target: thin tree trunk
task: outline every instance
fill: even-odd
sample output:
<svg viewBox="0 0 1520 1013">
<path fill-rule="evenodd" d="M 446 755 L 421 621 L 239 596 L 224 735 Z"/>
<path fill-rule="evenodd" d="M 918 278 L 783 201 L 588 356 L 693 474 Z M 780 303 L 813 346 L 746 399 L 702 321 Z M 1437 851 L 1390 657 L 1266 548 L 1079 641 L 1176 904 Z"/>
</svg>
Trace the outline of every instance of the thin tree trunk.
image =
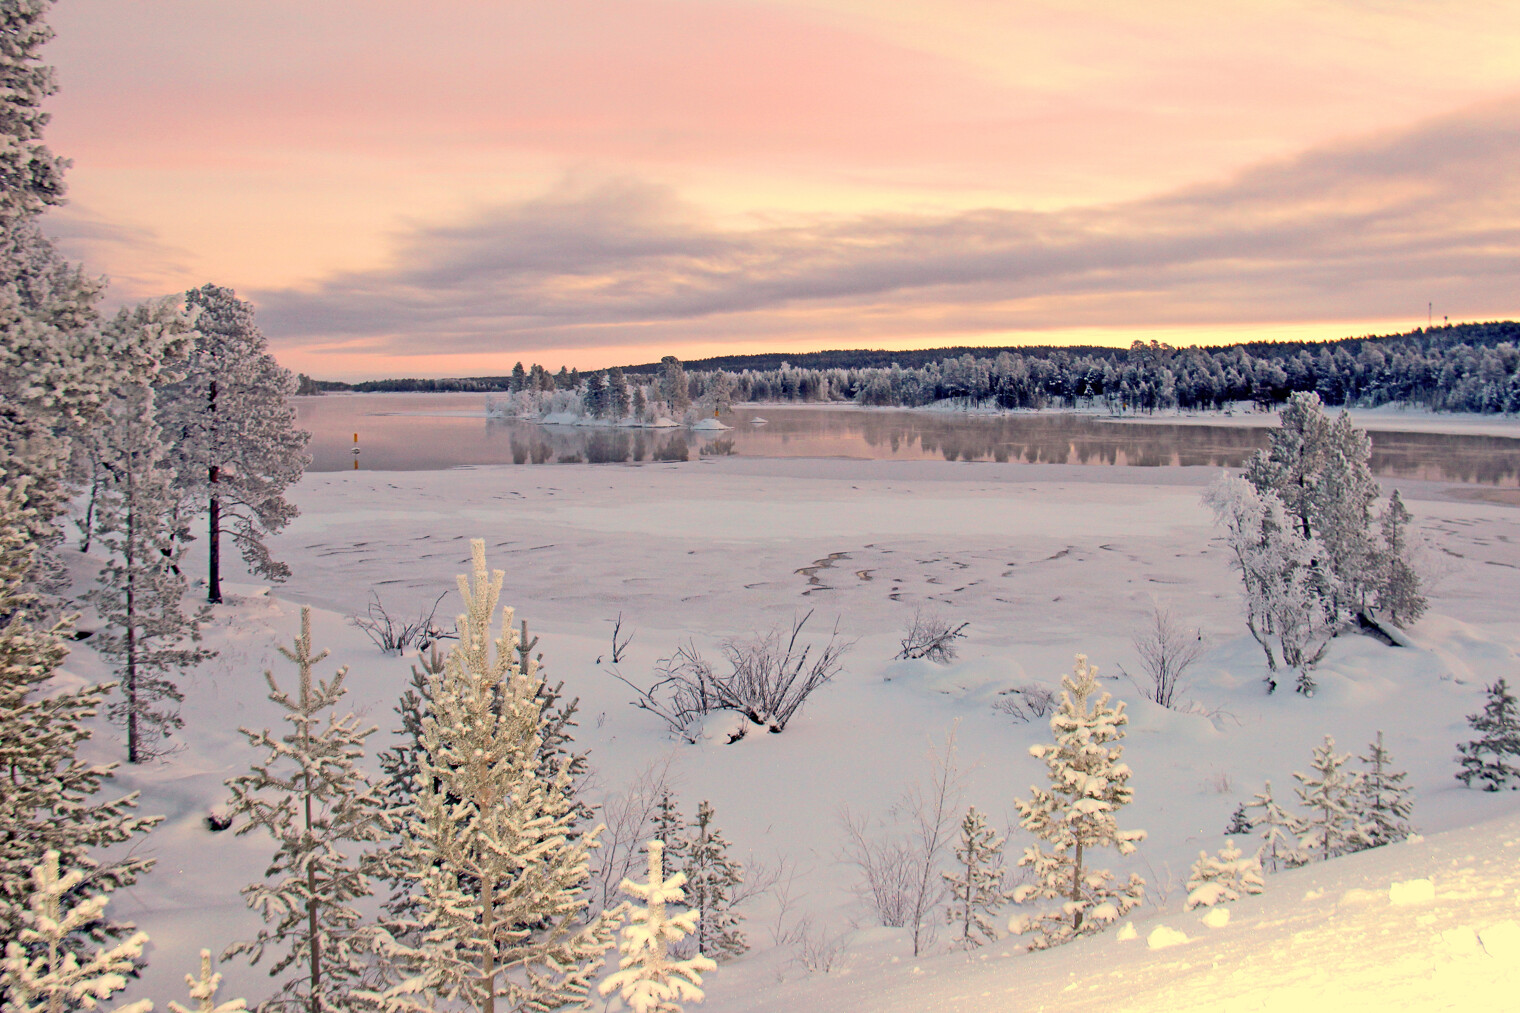
<svg viewBox="0 0 1520 1013">
<path fill-rule="evenodd" d="M 135 547 L 136 528 L 134 510 L 129 506 L 126 518 L 126 536 L 124 549 L 125 563 L 126 661 L 126 677 L 128 756 L 129 763 L 140 763 L 139 749 L 136 665 L 137 655 L 135 620 Z M 128 480 L 128 498 L 134 494 L 130 474 Z"/>
<path fill-rule="evenodd" d="M 208 601 L 217 604 L 223 602 L 220 587 L 220 505 L 218 485 L 220 468 L 218 464 L 210 463 L 208 476 L 209 490 L 209 521 L 208 542 L 209 556 Z M 209 428 L 215 433 L 217 388 L 216 380 L 212 380 L 209 385 L 208 408 Z M 220 451 L 214 439 L 210 451 L 214 455 Z"/>
<path fill-rule="evenodd" d="M 1076 850 L 1074 859 L 1072 893 L 1071 899 L 1074 904 L 1079 903 L 1081 898 L 1080 886 L 1082 865 L 1082 844 L 1079 840 L 1076 844 Z M 1082 923 L 1082 912 L 1079 907 L 1074 913 L 1074 932 L 1079 931 Z"/>
<path fill-rule="evenodd" d="M 321 947 L 317 924 L 318 898 L 314 863 L 309 863 L 307 871 L 307 914 L 310 949 L 309 957 L 310 991 L 308 999 L 308 1013 L 319 1013 L 321 1006 L 319 999 L 321 984 Z M 314 823 L 312 809 L 313 792 L 311 771 L 309 767 L 303 771 L 303 794 L 306 841 L 312 845 Z M 309 716 L 312 710 L 310 661 L 303 661 L 301 675 L 301 713 Z M 302 755 L 310 756 L 310 721 L 302 721 Z M 303 622 L 303 638 L 308 635 L 309 627 Z M 309 646 L 301 648 L 303 654 L 310 654 Z"/>
</svg>

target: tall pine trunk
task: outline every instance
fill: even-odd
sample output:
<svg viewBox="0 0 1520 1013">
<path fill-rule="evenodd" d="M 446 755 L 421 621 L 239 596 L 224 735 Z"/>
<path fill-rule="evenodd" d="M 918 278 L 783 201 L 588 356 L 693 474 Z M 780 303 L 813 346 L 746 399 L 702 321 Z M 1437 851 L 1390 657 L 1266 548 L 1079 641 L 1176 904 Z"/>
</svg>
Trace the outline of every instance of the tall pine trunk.
<svg viewBox="0 0 1520 1013">
<path fill-rule="evenodd" d="M 209 518 L 208 533 L 209 566 L 208 581 L 208 602 L 216 604 L 222 603 L 220 583 L 220 504 L 217 486 L 219 479 L 219 466 L 213 462 L 209 467 L 208 480 L 210 487 L 208 511 Z M 208 414 L 212 429 L 215 430 L 217 389 L 216 380 L 209 383 Z M 217 450 L 213 440 L 213 454 Z"/>
</svg>

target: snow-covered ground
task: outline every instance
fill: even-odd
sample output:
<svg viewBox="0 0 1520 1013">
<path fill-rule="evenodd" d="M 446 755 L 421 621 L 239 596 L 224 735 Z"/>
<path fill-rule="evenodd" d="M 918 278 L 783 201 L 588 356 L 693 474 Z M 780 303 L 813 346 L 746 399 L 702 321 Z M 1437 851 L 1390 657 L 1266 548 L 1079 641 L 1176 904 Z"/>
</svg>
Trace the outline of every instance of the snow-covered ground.
<svg viewBox="0 0 1520 1013">
<path fill-rule="evenodd" d="M 505 595 L 539 637 L 549 675 L 582 699 L 577 744 L 591 751 L 593 800 L 620 793 L 649 764 L 668 762 L 684 810 L 707 798 L 739 857 L 794 872 L 790 904 L 763 895 L 746 908 L 750 953 L 709 977 L 707 1010 L 913 1010 L 1279 1008 L 1515 1009 L 1520 986 L 1520 793 L 1463 790 L 1451 759 L 1488 681 L 1515 676 L 1520 649 L 1520 511 L 1433 483 L 1398 484 L 1431 548 L 1432 612 L 1409 632 L 1414 648 L 1391 648 L 1358 636 L 1337 641 L 1320 670 L 1317 696 L 1263 695 L 1261 655 L 1239 619 L 1238 584 L 1198 498 L 1212 471 L 917 462 L 720 458 L 686 463 L 307 475 L 293 493 L 303 513 L 273 545 L 296 571 L 285 586 L 235 585 L 206 634 L 219 656 L 186 678 L 184 750 L 166 763 L 121 772 L 119 783 L 143 790 L 143 810 L 168 817 L 142 846 L 160 865 L 112 906 L 154 936 L 147 976 L 127 997 L 178 998 L 201 945 L 217 950 L 257 929 L 236 891 L 262 874 L 270 846 L 256 835 L 211 834 L 201 820 L 255 755 L 236 728 L 275 724 L 261 672 L 292 677 L 275 647 L 294 636 L 301 603 L 315 607 L 314 641 L 333 652 L 317 674 L 347 663 L 353 703 L 386 732 L 411 660 L 384 656 L 343 617 L 363 611 L 372 589 L 392 613 L 412 615 L 447 591 L 439 616 L 452 616 L 471 537 L 484 537 L 490 563 L 507 571 Z M 967 956 L 942 947 L 916 961 L 903 931 L 874 927 L 841 861 L 840 805 L 878 821 L 928 767 L 925 752 L 955 727 L 966 797 L 1009 833 L 1009 860 L 1023 848 L 1012 802 L 1044 777 L 1027 747 L 1050 737 L 1044 721 L 1020 723 L 996 708 L 1001 692 L 1034 682 L 1055 688 L 1079 651 L 1088 655 L 1132 714 L 1126 748 L 1136 798 L 1119 825 L 1150 832 L 1135 858 L 1110 863 L 1149 880 L 1151 903 L 1134 913 L 1135 940 L 1114 933 L 1031 956 L 1008 938 Z M 1182 908 L 1182 883 L 1199 850 L 1217 851 L 1230 812 L 1271 778 L 1281 797 L 1324 735 L 1359 753 L 1380 729 L 1397 764 L 1409 770 L 1423 839 L 1268 878 L 1266 895 L 1236 904 L 1229 925 L 1211 930 Z M 613 618 L 636 635 L 618 671 L 637 682 L 688 638 L 712 658 L 721 640 L 785 624 L 811 609 L 810 629 L 854 640 L 841 676 L 820 690 L 783 734 L 678 744 L 608 671 Z M 1139 668 L 1130 642 L 1157 600 L 1199 627 L 1208 649 L 1185 693 L 1191 714 L 1150 705 L 1119 672 Z M 917 608 L 970 622 L 959 660 L 949 665 L 891 660 Z M 805 920 L 844 948 L 830 971 L 807 971 L 795 945 L 772 943 Z M 223 996 L 267 994 L 264 971 L 228 960 Z M 1432 897 L 1412 906 L 1388 899 L 1394 882 L 1431 881 Z M 85 641 L 66 666 L 79 679 L 107 675 Z M 1181 931 L 1191 941 L 1155 951 L 1146 942 L 1157 925 Z M 89 747 L 102 759 L 124 751 L 105 731 Z"/>
</svg>

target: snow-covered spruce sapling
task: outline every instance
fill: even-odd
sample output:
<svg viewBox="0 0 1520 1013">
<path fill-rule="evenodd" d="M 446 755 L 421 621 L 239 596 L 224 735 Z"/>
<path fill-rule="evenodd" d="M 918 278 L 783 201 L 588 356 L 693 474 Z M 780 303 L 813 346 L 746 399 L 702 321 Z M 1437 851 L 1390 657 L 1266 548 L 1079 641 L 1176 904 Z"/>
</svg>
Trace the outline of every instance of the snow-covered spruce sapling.
<svg viewBox="0 0 1520 1013">
<path fill-rule="evenodd" d="M 206 505 L 208 516 L 208 601 L 221 602 L 221 541 L 224 534 L 233 540 L 253 573 L 270 580 L 283 580 L 290 568 L 271 557 L 264 539 L 282 529 L 298 512 L 284 497 L 286 489 L 299 479 L 310 459 L 304 452 L 310 434 L 296 428 L 294 407 L 289 402 L 297 384 L 293 375 L 274 360 L 254 320 L 253 307 L 229 289 L 208 284 L 185 294 L 187 307 L 195 310 L 198 335 L 190 349 L 183 378 L 160 389 L 160 422 L 173 443 L 176 482 L 185 494 Z"/>
<path fill-rule="evenodd" d="M 360 1000 L 389 1012 L 434 1010 L 441 1000 L 490 1013 L 502 1009 L 550 1009 L 584 999 L 617 925 L 615 911 L 587 917 L 590 853 L 602 828 L 580 833 L 569 755 L 546 769 L 542 752 L 546 720 L 536 659 L 519 648 L 511 608 L 503 609 L 500 633 L 491 631 L 505 574 L 486 567 L 484 541 L 472 540 L 473 574 L 457 581 L 467 611 L 458 618 L 459 641 L 448 654 L 443 675 L 432 682 L 430 711 L 423 718 L 416 801 L 403 848 L 420 906 L 421 941 L 414 947 L 395 940 L 386 953 L 406 977 L 385 991 L 361 994 Z"/>
<path fill-rule="evenodd" d="M 189 987 L 189 998 L 196 1003 L 193 1009 L 174 1001 L 168 1003 L 169 1013 L 245 1013 L 248 1008 L 244 999 L 239 998 L 217 1003 L 216 994 L 219 989 L 222 976 L 219 972 L 213 972 L 211 952 L 203 948 L 200 952 L 200 977 L 186 974 L 186 982 Z"/>
<path fill-rule="evenodd" d="M 597 987 L 603 997 L 616 993 L 632 1013 L 682 1013 L 682 1003 L 700 1003 L 704 998 L 701 975 L 716 970 L 716 964 L 700 952 L 686 960 L 672 958 L 672 949 L 696 931 L 697 912 L 693 909 L 673 915 L 665 906 L 684 902 L 685 873 L 678 872 L 667 878 L 663 869 L 663 842 L 654 839 L 647 844 L 649 880 L 643 884 L 624 879 L 619 887 L 645 906 L 633 905 L 619 939 L 620 967 Z"/>
<path fill-rule="evenodd" d="M 1227 837 L 1241 835 L 1248 835 L 1254 832 L 1255 825 L 1246 811 L 1246 805 L 1243 803 L 1238 805 L 1232 813 L 1224 832 Z"/>
<path fill-rule="evenodd" d="M 152 828 L 161 818 L 135 815 L 138 793 L 100 797 L 116 765 L 83 762 L 77 752 L 90 735 L 90 725 L 111 685 L 56 689 L 49 683 L 68 652 L 63 638 L 69 627 L 66 621 L 40 628 L 32 624 L 35 598 L 24 586 L 36 549 L 22 487 L 0 485 L 0 775 L 6 787 L 0 794 L 0 939 L 13 940 L 19 937 L 34 889 L 34 869 L 40 855 L 49 850 L 59 852 L 63 866 L 85 872 L 93 888 L 104 893 L 131 885 L 153 860 L 129 854 L 106 864 L 94 857 L 98 849 L 128 841 Z M 90 922 L 85 938 L 70 940 L 68 946 L 82 954 L 86 941 L 99 943 L 124 937 L 132 928 L 99 916 Z"/>
<path fill-rule="evenodd" d="M 1312 774 L 1294 772 L 1293 776 L 1299 783 L 1295 790 L 1300 802 L 1309 813 L 1301 821 L 1300 845 L 1306 860 L 1324 860 L 1364 849 L 1369 845 L 1363 817 L 1359 810 L 1358 797 L 1361 774 L 1347 767 L 1351 753 L 1336 753 L 1333 737 L 1327 735 L 1322 745 L 1313 749 Z"/>
<path fill-rule="evenodd" d="M 0 973 L 0 987 L 6 1013 L 61 1013 L 78 1009 L 98 1009 L 100 1002 L 126 987 L 128 975 L 135 975 L 148 937 L 141 931 L 107 948 L 97 948 L 93 954 L 81 954 L 70 944 L 84 935 L 91 925 L 100 921 L 109 898 L 102 892 L 71 904 L 71 894 L 84 880 L 84 871 L 77 868 L 61 871 L 59 851 L 48 850 L 31 874 L 32 891 L 16 937 L 8 941 Z M 118 1013 L 151 1010 L 151 1003 L 135 1003 Z"/>
<path fill-rule="evenodd" d="M 1301 818 L 1283 808 L 1274 797 L 1270 779 L 1265 784 L 1263 791 L 1254 795 L 1252 801 L 1244 805 L 1243 810 L 1256 810 L 1255 814 L 1248 817 L 1248 825 L 1254 830 L 1259 830 L 1263 843 L 1256 853 L 1267 871 L 1301 866 L 1308 860 L 1301 844 L 1301 837 L 1305 829 L 1305 823 Z"/>
<path fill-rule="evenodd" d="M 1258 855 L 1243 855 L 1234 842 L 1229 840 L 1215 857 L 1200 851 L 1198 861 L 1192 866 L 1187 884 L 1186 908 L 1211 907 L 1217 904 L 1238 900 L 1242 895 L 1262 893 L 1264 888 L 1261 863 Z"/>
<path fill-rule="evenodd" d="M 985 815 L 972 805 L 960 823 L 960 837 L 955 849 L 955 869 L 942 873 L 951 897 L 945 918 L 955 933 L 954 945 L 970 950 L 997 939 L 997 934 L 991 919 L 1011 898 L 1011 893 L 1004 888 L 1005 874 L 1002 849 L 1006 838 L 996 834 L 987 824 Z"/>
<path fill-rule="evenodd" d="M 291 731 L 277 739 L 270 731 L 241 730 L 255 748 L 268 751 L 267 759 L 253 764 L 251 773 L 227 781 L 233 797 L 229 815 L 242 821 L 237 834 L 263 828 L 274 838 L 277 847 L 263 880 L 242 890 L 249 906 L 260 913 L 268 925 L 252 940 L 232 944 L 223 957 L 246 953 L 256 964 L 270 947 L 282 950 L 269 971 L 274 976 L 295 965 L 299 972 L 282 984 L 280 1007 L 314 1013 L 351 1009 L 348 994 L 364 971 L 375 928 L 364 924 L 353 903 L 371 894 L 369 874 L 357 847 L 385 838 L 387 823 L 379 794 L 359 768 L 366 738 L 376 729 L 362 729 L 353 713 L 337 716 L 334 709 L 346 692 L 344 666 L 329 681 L 314 679 L 312 669 L 328 655 L 312 652 L 310 607 L 302 607 L 299 636 L 279 652 L 298 667 L 298 687 L 294 695 L 280 688 L 271 670 L 265 673 L 270 698 L 284 710 Z"/>
<path fill-rule="evenodd" d="M 1146 832 L 1118 830 L 1116 813 L 1134 797 L 1128 782 L 1131 770 L 1121 761 L 1123 728 L 1128 721 L 1123 702 L 1110 707 L 1110 695 L 1097 693 L 1096 670 L 1079 654 L 1072 675 L 1063 677 L 1061 703 L 1049 721 L 1056 743 L 1030 747 L 1030 754 L 1045 762 L 1050 783 L 1048 790 L 1032 786 L 1030 799 L 1015 799 L 1023 827 L 1044 842 L 1027 847 L 1017 865 L 1031 869 L 1036 881 L 1015 888 L 1013 899 L 1020 904 L 1033 900 L 1051 900 L 1060 906 L 1035 916 L 1017 915 L 1010 920 L 1009 932 L 1030 935 L 1030 949 L 1044 949 L 1102 929 L 1143 901 L 1144 881 L 1133 873 L 1124 885 L 1116 886 L 1110 871 L 1091 866 L 1091 851 L 1110 846 L 1122 854 L 1133 853 Z"/>
<path fill-rule="evenodd" d="M 741 955 L 749 948 L 744 935 L 737 927 L 741 919 L 733 909 L 736 893 L 743 881 L 743 866 L 728 856 L 729 845 L 714 821 L 715 812 L 709 801 L 699 802 L 695 823 L 691 824 L 685 845 L 684 868 L 689 906 L 698 914 L 694 936 L 699 952 L 720 961 Z"/>
<path fill-rule="evenodd" d="M 1411 516 L 1403 503 L 1399 493 L 1396 489 L 1390 496 L 1380 517 L 1380 526 L 1383 545 L 1382 562 L 1384 569 L 1375 604 L 1397 625 L 1404 626 L 1420 618 L 1426 610 L 1427 602 L 1421 591 L 1421 577 L 1411 563 L 1407 529 Z"/>
<path fill-rule="evenodd" d="M 1393 770 L 1391 756 L 1383 744 L 1383 733 L 1379 731 L 1366 756 L 1357 757 L 1365 767 L 1358 786 L 1357 809 L 1364 826 L 1368 848 L 1405 840 L 1414 831 L 1409 821 L 1413 807 L 1412 790 L 1406 783 L 1407 772 Z"/>
<path fill-rule="evenodd" d="M 1501 678 L 1494 684 L 1486 688 L 1487 698 L 1482 712 L 1467 716 L 1467 723 L 1480 737 L 1458 746 L 1457 762 L 1462 769 L 1454 776 L 1470 788 L 1474 779 L 1480 781 L 1485 791 L 1497 791 L 1505 787 L 1520 791 L 1520 711 L 1505 679 Z"/>
</svg>

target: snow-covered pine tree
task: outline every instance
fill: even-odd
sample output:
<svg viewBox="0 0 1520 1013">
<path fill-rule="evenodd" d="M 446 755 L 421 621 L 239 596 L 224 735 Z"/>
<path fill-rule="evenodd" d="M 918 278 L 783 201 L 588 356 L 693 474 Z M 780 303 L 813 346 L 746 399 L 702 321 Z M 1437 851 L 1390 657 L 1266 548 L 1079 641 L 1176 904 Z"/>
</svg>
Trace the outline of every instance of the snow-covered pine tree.
<svg viewBox="0 0 1520 1013">
<path fill-rule="evenodd" d="M 91 851 L 127 841 L 151 828 L 161 818 L 136 816 L 137 793 L 98 799 L 115 766 L 85 763 L 78 758 L 79 745 L 90 737 L 89 725 L 111 685 L 57 690 L 48 684 L 67 653 L 63 638 L 66 621 L 42 629 L 31 624 L 32 596 L 23 588 L 35 547 L 24 488 L 0 485 L 0 776 L 6 787 L 0 794 L 0 939 L 17 939 L 34 889 L 33 869 L 43 851 L 57 851 L 64 866 L 85 872 L 91 888 L 105 893 L 132 884 L 153 860 L 130 855 L 105 864 L 91 856 Z M 124 937 L 132 928 L 101 918 L 90 923 L 88 937 L 96 943 Z M 74 940 L 77 951 L 84 940 Z"/>
<path fill-rule="evenodd" d="M 1421 591 L 1421 578 L 1411 563 L 1407 529 L 1411 516 L 1402 501 L 1399 493 L 1396 489 L 1390 496 L 1380 516 L 1382 543 L 1381 559 L 1384 566 L 1375 605 L 1397 625 L 1403 626 L 1420 618 L 1426 610 L 1427 602 Z"/>
<path fill-rule="evenodd" d="M 1023 827 L 1051 846 L 1048 851 L 1038 843 L 1027 848 L 1017 865 L 1031 869 L 1037 881 L 1016 887 L 1012 900 L 1021 904 L 1033 899 L 1059 901 L 1059 907 L 1036 916 L 1015 915 L 1009 922 L 1009 932 L 1032 935 L 1030 949 L 1044 949 L 1102 929 L 1143 901 L 1144 881 L 1133 873 L 1126 884 L 1115 887 L 1112 872 L 1091 866 L 1091 852 L 1098 847 L 1113 847 L 1121 854 L 1132 854 L 1145 831 L 1119 831 L 1115 815 L 1134 795 L 1128 783 L 1131 770 L 1121 761 L 1123 729 L 1128 720 L 1122 701 L 1111 707 L 1109 693 L 1098 695 L 1097 670 L 1078 654 L 1072 675 L 1063 677 L 1061 703 L 1049 722 L 1056 743 L 1029 747 L 1031 755 L 1046 762 L 1050 789 L 1032 788 L 1029 800 L 1015 799 Z"/>
<path fill-rule="evenodd" d="M 383 776 L 382 805 L 391 829 L 401 830 L 412 816 L 415 802 L 423 719 L 428 712 L 432 681 L 444 671 L 444 656 L 435 642 L 411 669 L 411 678 L 395 709 L 402 727 L 393 730 L 400 740 L 389 749 L 379 752 L 378 759 Z M 384 928 L 393 936 L 415 942 L 418 910 L 408 863 L 400 849 L 387 842 L 370 856 L 375 878 L 389 884 L 388 896 L 382 906 L 385 913 Z"/>
<path fill-rule="evenodd" d="M 1312 522 L 1315 492 L 1326 466 L 1326 453 L 1331 444 L 1331 421 L 1324 411 L 1319 396 L 1312 392 L 1299 392 L 1290 395 L 1281 412 L 1279 426 L 1268 431 L 1268 448 L 1254 456 L 1247 464 L 1244 477 L 1260 492 L 1273 491 L 1279 496 L 1302 538 L 1307 540 L 1315 534 Z"/>
<path fill-rule="evenodd" d="M 166 451 L 155 418 L 153 388 L 143 381 L 119 386 L 104 399 L 102 424 L 87 439 L 96 469 L 92 530 L 108 554 L 94 588 L 83 597 L 99 613 L 104 625 L 97 638 L 97 650 L 114 663 L 122 699 L 110 707 L 110 718 L 126 731 L 128 762 L 139 763 L 164 755 L 164 741 L 183 725 L 177 709 L 182 696 L 174 680 L 178 673 L 214 655 L 196 646 L 207 611 L 186 613 L 182 605 L 188 585 L 177 564 L 182 550 L 166 520 L 172 516 L 177 498 L 165 461 Z M 127 343 L 167 348 L 190 329 L 183 315 L 166 300 L 121 310 L 104 330 L 108 333 L 136 333 Z"/>
<path fill-rule="evenodd" d="M 611 416 L 614 420 L 620 420 L 628 416 L 630 409 L 630 394 L 626 377 L 621 368 L 615 367 L 608 371 L 607 378 L 609 404 Z"/>
<path fill-rule="evenodd" d="M 693 909 L 673 915 L 666 910 L 666 904 L 680 904 L 685 900 L 683 888 L 687 878 L 680 871 L 666 879 L 663 871 L 663 842 L 657 839 L 648 842 L 649 881 L 639 884 L 624 878 L 619 887 L 645 905 L 632 907 L 619 939 L 620 967 L 599 985 L 598 990 L 603 997 L 616 993 L 632 1013 L 682 1013 L 682 1004 L 703 1002 L 702 974 L 716 970 L 716 963 L 701 952 L 687 959 L 672 959 L 672 949 L 696 931 L 697 911 Z"/>
<path fill-rule="evenodd" d="M 1401 841 L 1414 832 L 1409 822 L 1413 804 L 1410 787 L 1405 783 L 1407 772 L 1393 770 L 1391 757 L 1383 744 L 1383 733 L 1379 731 L 1376 738 L 1369 746 L 1369 754 L 1357 758 L 1365 767 L 1359 782 L 1356 805 L 1359 817 L 1366 827 L 1367 847 L 1374 847 Z"/>
<path fill-rule="evenodd" d="M 1300 843 L 1306 860 L 1324 860 L 1364 849 L 1368 844 L 1367 831 L 1357 805 L 1361 774 L 1347 768 L 1351 753 L 1336 753 L 1333 737 L 1327 735 L 1322 745 L 1313 749 L 1312 774 L 1293 773 L 1299 784 L 1295 789 L 1300 802 L 1309 812 L 1302 821 Z"/>
<path fill-rule="evenodd" d="M 349 1010 L 348 993 L 362 973 L 375 930 L 364 923 L 352 903 L 371 894 L 368 872 L 354 847 L 384 839 L 387 826 L 379 794 L 357 766 L 372 728 L 362 729 L 352 712 L 338 718 L 333 710 L 345 694 L 346 665 L 330 681 L 314 679 L 312 670 L 329 652 L 312 653 L 310 607 L 302 607 L 299 634 L 290 648 L 280 647 L 280 653 L 298 667 L 298 687 L 295 696 L 280 688 L 272 671 L 265 670 L 270 699 L 280 706 L 292 728 L 277 740 L 270 730 L 239 729 L 256 749 L 269 751 L 266 759 L 251 766 L 251 773 L 227 781 L 233 797 L 228 815 L 242 821 L 236 833 L 265 829 L 278 844 L 263 881 L 242 890 L 248 904 L 270 924 L 252 940 L 229 945 L 222 959 L 245 952 L 256 965 L 269 947 L 283 950 L 269 971 L 272 977 L 295 964 L 301 972 L 284 983 L 278 997 L 260 1007 L 323 1013 Z"/>
<path fill-rule="evenodd" d="M 695 936 L 698 951 L 720 961 L 741 955 L 749 948 L 744 935 L 737 927 L 742 918 L 732 909 L 735 891 L 742 883 L 743 867 L 728 856 L 729 845 L 714 822 L 715 812 L 710 802 L 704 800 L 699 803 L 695 822 L 690 826 L 684 868 L 689 907 L 698 912 Z"/>
<path fill-rule="evenodd" d="M 1516 697 L 1510 692 L 1505 679 L 1501 678 L 1494 684 L 1486 688 L 1487 698 L 1482 713 L 1467 716 L 1468 724 L 1480 737 L 1458 746 L 1458 762 L 1462 769 L 1454 776 L 1470 788 L 1475 778 L 1483 783 L 1484 791 L 1497 791 L 1505 787 L 1520 791 L 1520 712 L 1517 708 Z"/>
<path fill-rule="evenodd" d="M 679 420 L 691 403 L 688 384 L 688 379 L 681 361 L 674 356 L 668 355 L 661 358 L 663 370 L 659 379 L 659 400 L 666 405 L 672 418 Z"/>
<path fill-rule="evenodd" d="M 1327 445 L 1323 451 L 1323 469 L 1309 497 L 1315 537 L 1324 551 L 1322 599 L 1326 601 L 1338 628 L 1371 608 L 1386 569 L 1380 544 L 1372 529 L 1373 504 L 1381 491 L 1370 470 L 1370 442 L 1366 432 L 1353 425 L 1348 414 L 1343 412 L 1330 422 Z"/>
<path fill-rule="evenodd" d="M 956 869 L 942 873 L 952 898 L 946 913 L 946 922 L 956 928 L 955 945 L 969 950 L 998 938 L 990 917 L 1010 900 L 1010 893 L 1004 888 L 1003 846 L 1005 839 L 994 832 L 987 824 L 985 815 L 973 806 L 968 809 L 960 825 L 960 838 L 955 849 Z"/>
<path fill-rule="evenodd" d="M 161 423 L 174 447 L 176 480 L 185 495 L 206 505 L 208 516 L 208 601 L 221 602 L 221 536 L 226 533 L 238 546 L 252 573 L 276 581 L 288 576 L 289 566 L 272 558 L 264 542 L 267 535 L 280 531 L 298 512 L 284 497 L 285 489 L 300 478 L 309 459 L 304 450 L 310 435 L 294 426 L 295 410 L 288 401 L 295 391 L 295 377 L 276 363 L 254 321 L 252 305 L 238 299 L 232 289 L 208 285 L 186 293 L 187 307 L 196 312 L 197 337 L 189 351 L 184 377 L 160 390 Z"/>
<path fill-rule="evenodd" d="M 75 942 L 100 920 L 108 901 L 107 893 L 98 893 L 73 903 L 73 894 L 85 881 L 85 872 L 77 867 L 62 871 L 59 851 L 47 850 L 31 875 L 32 890 L 17 936 L 8 941 L 0 973 L 0 989 L 6 1013 L 59 1013 L 79 1009 L 99 1009 L 99 1003 L 127 986 L 127 976 L 136 974 L 148 935 L 138 932 L 108 948 L 99 948 L 82 960 Z M 142 1012 L 151 1009 L 151 1003 L 135 1003 L 117 1013 Z"/>
<path fill-rule="evenodd" d="M 1260 831 L 1263 843 L 1257 854 L 1264 868 L 1270 871 L 1301 866 L 1308 860 L 1300 842 L 1306 825 L 1302 819 L 1284 809 L 1274 797 L 1269 779 L 1262 792 L 1254 795 L 1252 801 L 1244 805 L 1244 810 L 1258 810 L 1258 814 L 1248 817 L 1249 826 Z"/>
<path fill-rule="evenodd" d="M 211 951 L 203 948 L 200 952 L 201 969 L 199 978 L 189 974 L 185 975 L 190 999 L 197 1004 L 193 1010 L 173 1000 L 168 1003 L 169 1013 L 245 1013 L 248 1008 L 244 999 L 239 998 L 220 1003 L 216 1003 L 216 994 L 219 989 L 222 976 L 219 972 L 213 972 Z"/>
<path fill-rule="evenodd" d="M 1247 894 L 1260 894 L 1264 888 L 1261 863 L 1258 855 L 1245 856 L 1230 839 L 1215 857 L 1201 851 L 1197 862 L 1192 866 L 1186 886 L 1188 891 L 1186 909 L 1191 910 L 1197 907 L 1211 907 L 1217 904 L 1234 901 Z"/>
<path fill-rule="evenodd" d="M 391 956 L 407 968 L 408 978 L 382 993 L 360 997 L 388 1011 L 433 1010 L 439 998 L 494 1013 L 499 999 L 510 1009 L 552 1009 L 584 998 L 614 934 L 616 911 L 603 912 L 586 922 L 590 853 L 602 828 L 579 834 L 569 758 L 546 774 L 541 761 L 544 719 L 535 657 L 520 663 L 512 610 L 504 607 L 500 634 L 491 633 L 505 572 L 487 570 L 483 540 L 472 540 L 473 576 L 458 578 L 466 612 L 457 618 L 459 641 L 446 657 L 444 674 L 432 684 L 430 712 L 424 717 L 415 811 L 404 847 L 421 900 L 422 942 L 414 948 L 397 942 Z"/>
</svg>

